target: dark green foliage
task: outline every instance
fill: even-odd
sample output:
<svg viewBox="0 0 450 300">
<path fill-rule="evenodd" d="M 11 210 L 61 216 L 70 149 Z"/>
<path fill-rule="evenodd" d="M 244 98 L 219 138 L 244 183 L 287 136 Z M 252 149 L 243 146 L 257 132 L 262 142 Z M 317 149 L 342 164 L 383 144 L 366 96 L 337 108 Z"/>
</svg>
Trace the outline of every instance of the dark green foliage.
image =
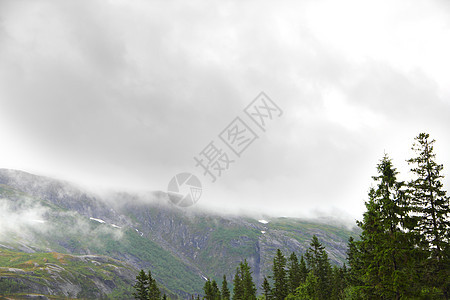
<svg viewBox="0 0 450 300">
<path fill-rule="evenodd" d="M 348 271 L 342 270 L 344 274 L 344 298 L 349 299 L 404 299 L 408 298 L 427 299 L 448 299 L 450 284 L 449 241 L 449 198 L 443 188 L 441 173 L 444 167 L 436 163 L 433 151 L 434 140 L 430 140 L 428 134 L 422 133 L 416 138 L 412 149 L 416 152 L 416 157 L 407 161 L 412 165 L 411 171 L 414 177 L 407 185 L 397 179 L 398 173 L 386 154 L 377 166 L 378 175 L 373 177 L 376 186 L 370 189 L 363 220 L 357 223 L 362 230 L 359 242 L 349 238 L 347 257 L 350 269 Z M 341 285 L 337 280 L 337 270 L 333 270 L 333 286 Z M 333 298 L 340 297 L 333 289 Z"/>
<path fill-rule="evenodd" d="M 221 298 L 221 294 L 216 281 L 214 279 L 211 284 L 212 296 L 211 300 L 220 300 Z"/>
<path fill-rule="evenodd" d="M 332 288 L 331 299 L 344 299 L 344 291 L 346 287 L 346 269 L 345 264 L 342 268 L 335 266 L 333 266 L 332 271 Z"/>
<path fill-rule="evenodd" d="M 450 296 L 450 268 L 448 247 L 449 243 L 450 212 L 449 203 L 449 197 L 447 196 L 442 183 L 443 176 L 441 173 L 444 165 L 436 163 L 435 159 L 434 146 L 435 140 L 429 138 L 429 134 L 421 133 L 415 138 L 415 142 L 412 148 L 417 156 L 408 160 L 408 163 L 412 165 L 411 171 L 415 178 L 409 183 L 411 207 L 414 214 L 413 226 L 412 231 L 416 233 L 418 238 L 418 246 L 428 253 L 427 258 L 424 262 L 424 271 L 422 275 L 424 280 L 424 284 L 432 288 L 437 288 L 442 290 L 447 298 Z"/>
<path fill-rule="evenodd" d="M 256 299 L 256 288 L 252 277 L 252 273 L 248 264 L 246 260 L 243 261 L 245 262 L 241 262 L 239 268 L 236 269 L 236 274 L 234 280 L 233 300 L 238 300 L 245 299 L 252 300 Z"/>
<path fill-rule="evenodd" d="M 211 281 L 208 279 L 205 283 L 203 289 L 205 297 L 203 298 L 207 299 L 211 299 L 212 297 L 212 292 Z"/>
<path fill-rule="evenodd" d="M 311 270 L 308 274 L 304 283 L 301 284 L 296 290 L 295 294 L 291 294 L 285 299 L 298 300 L 317 300 L 321 299 L 320 296 L 320 286 L 318 277 L 316 276 L 315 275 L 313 270 Z"/>
<path fill-rule="evenodd" d="M 159 300 L 161 295 L 160 291 L 157 285 L 156 281 L 152 276 L 150 270 L 147 275 L 142 269 L 136 277 L 136 282 L 134 286 L 135 291 L 133 295 L 135 299 L 146 300 Z"/>
<path fill-rule="evenodd" d="M 362 266 L 360 248 L 358 243 L 351 236 L 348 241 L 347 256 L 347 261 L 349 265 L 348 276 L 347 275 L 348 284 L 355 287 L 359 287 L 363 286 L 362 279 L 363 270 Z"/>
<path fill-rule="evenodd" d="M 136 279 L 136 284 L 134 285 L 135 291 L 133 294 L 135 298 L 136 299 L 143 300 L 147 300 L 149 291 L 148 288 L 148 283 L 149 283 L 147 275 L 144 271 L 145 270 L 141 270 L 137 276 Z"/>
<path fill-rule="evenodd" d="M 377 185 L 369 190 L 369 199 L 366 203 L 366 211 L 363 216 L 363 221 L 358 223 L 362 230 L 360 242 L 350 241 L 348 254 L 351 267 L 350 280 L 353 284 L 358 284 L 367 297 L 386 298 L 398 299 L 402 297 L 410 296 L 417 293 L 413 284 L 415 273 L 413 268 L 416 251 L 411 243 L 411 234 L 404 231 L 408 217 L 409 209 L 407 205 L 407 196 L 402 182 L 397 181 L 397 172 L 389 158 L 386 154 L 377 166 L 378 176 L 372 177 Z"/>
<path fill-rule="evenodd" d="M 272 299 L 271 290 L 271 289 L 270 285 L 266 276 L 264 276 L 264 280 L 261 287 L 262 287 L 263 293 L 266 300 Z"/>
<path fill-rule="evenodd" d="M 287 280 L 286 263 L 286 259 L 279 248 L 277 252 L 273 262 L 273 286 L 272 293 L 273 299 L 280 300 L 284 300 L 288 294 L 289 288 Z"/>
<path fill-rule="evenodd" d="M 252 273 L 248 264 L 246 260 L 245 259 L 243 264 L 242 262 L 240 266 L 241 270 L 241 276 L 243 285 L 244 293 L 244 299 L 253 300 L 251 299 L 256 299 L 256 288 L 254 282 L 253 283 Z"/>
<path fill-rule="evenodd" d="M 228 283 L 225 275 L 224 274 L 221 288 L 221 292 L 222 298 L 224 300 L 230 300 L 230 291 L 228 287 Z"/>
<path fill-rule="evenodd" d="M 317 279 L 317 283 L 319 287 L 318 295 L 319 299 L 330 299 L 331 295 L 332 285 L 331 278 L 332 274 L 331 269 L 331 265 L 324 247 L 319 241 L 317 237 L 314 235 L 311 241 L 310 246 L 305 255 L 309 270 L 312 272 Z M 311 277 L 310 280 L 314 280 Z"/>
<path fill-rule="evenodd" d="M 308 271 L 305 260 L 304 259 L 303 254 L 300 259 L 299 270 L 300 278 L 300 282 L 303 283 L 306 281 L 306 276 L 307 278 Z"/>
<path fill-rule="evenodd" d="M 149 296 L 148 299 L 151 300 L 156 300 L 160 299 L 160 296 L 161 294 L 156 282 L 156 280 L 152 277 L 151 272 L 150 270 L 148 273 L 148 291 Z"/>
<path fill-rule="evenodd" d="M 239 266 L 237 269 L 236 267 L 236 271 L 233 282 L 234 284 L 233 295 L 232 299 L 234 300 L 238 300 L 243 299 L 244 295 L 244 289 L 241 275 Z"/>
<path fill-rule="evenodd" d="M 214 280 L 210 281 L 210 279 L 208 279 L 205 283 L 204 287 L 204 291 L 205 295 L 204 299 L 209 300 L 219 300 L 221 299 L 221 295 L 216 281 Z"/>
<path fill-rule="evenodd" d="M 288 272 L 288 281 L 289 293 L 294 293 L 296 289 L 300 284 L 302 281 L 302 276 L 300 268 L 300 263 L 299 265 L 298 259 L 295 253 L 294 252 L 290 255 L 289 259 Z"/>
</svg>

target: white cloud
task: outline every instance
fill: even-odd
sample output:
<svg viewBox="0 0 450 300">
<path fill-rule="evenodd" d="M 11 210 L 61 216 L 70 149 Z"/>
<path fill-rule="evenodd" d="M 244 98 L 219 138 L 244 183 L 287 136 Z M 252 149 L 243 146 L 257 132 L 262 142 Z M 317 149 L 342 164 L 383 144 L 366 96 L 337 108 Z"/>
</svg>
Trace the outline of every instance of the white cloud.
<svg viewBox="0 0 450 300">
<path fill-rule="evenodd" d="M 0 131 L 3 140 L 0 150 L 0 165 L 96 185 L 164 190 L 174 173 L 195 170 L 192 158 L 211 140 L 262 90 L 271 96 L 286 112 L 211 190 L 218 192 L 199 200 L 210 206 L 260 207 L 262 202 L 266 211 L 298 209 L 320 207 L 360 207 L 375 169 L 375 164 L 385 150 L 394 154 L 395 162 L 402 164 L 414 136 L 422 130 L 429 131 L 438 141 L 443 154 L 450 145 L 448 134 L 450 108 L 449 77 L 450 28 L 449 7 L 444 1 L 289 1 L 280 3 L 261 1 L 231 2 L 87 1 L 2 1 L 0 12 Z M 442 161 L 447 167 L 450 161 L 442 155 Z"/>
<path fill-rule="evenodd" d="M 44 207 L 27 201 L 21 201 L 18 207 L 13 207 L 11 202 L 4 199 L 0 199 L 0 241 L 11 240 L 11 234 L 16 236 L 25 237 L 30 233 L 30 230 L 35 230 L 43 232 L 47 231 L 49 228 L 47 223 L 46 225 L 46 219 L 45 214 L 48 210 Z"/>
</svg>

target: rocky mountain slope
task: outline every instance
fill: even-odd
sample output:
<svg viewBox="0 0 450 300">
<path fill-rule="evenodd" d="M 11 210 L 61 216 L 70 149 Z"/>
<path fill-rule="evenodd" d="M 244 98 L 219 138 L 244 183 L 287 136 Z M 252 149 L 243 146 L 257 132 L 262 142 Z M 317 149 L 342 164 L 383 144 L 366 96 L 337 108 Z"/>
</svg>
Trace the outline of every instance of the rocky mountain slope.
<svg viewBox="0 0 450 300">
<path fill-rule="evenodd" d="M 77 256 L 52 252 L 48 253 L 28 253 L 0 248 L 0 291 L 10 294 L 23 294 L 57 295 L 66 298 L 80 298 L 99 299 L 115 291 L 115 294 L 122 297 L 132 297 L 130 286 L 134 284 L 136 270 L 128 265 L 113 259 L 104 256 L 90 255 Z"/>
<path fill-rule="evenodd" d="M 0 244 L 24 252 L 57 252 L 76 255 L 105 255 L 124 262 L 136 269 L 151 269 L 156 279 L 170 291 L 181 296 L 201 293 L 206 276 L 220 281 L 224 273 L 230 281 L 239 262 L 246 258 L 252 268 L 257 286 L 261 284 L 263 275 L 269 272 L 275 249 L 280 248 L 286 255 L 292 252 L 303 255 L 313 234 L 317 235 L 326 248 L 333 263 L 340 264 L 344 263 L 347 239 L 350 235 L 357 236 L 356 231 L 340 226 L 289 218 L 267 218 L 259 220 L 243 216 L 226 216 L 200 211 L 196 208 L 180 209 L 169 204 L 164 193 L 150 193 L 146 195 L 137 195 L 118 193 L 100 196 L 82 190 L 68 183 L 17 171 L 1 169 L 0 174 L 0 210 L 14 217 L 14 225 L 7 225 L 0 229 Z"/>
</svg>

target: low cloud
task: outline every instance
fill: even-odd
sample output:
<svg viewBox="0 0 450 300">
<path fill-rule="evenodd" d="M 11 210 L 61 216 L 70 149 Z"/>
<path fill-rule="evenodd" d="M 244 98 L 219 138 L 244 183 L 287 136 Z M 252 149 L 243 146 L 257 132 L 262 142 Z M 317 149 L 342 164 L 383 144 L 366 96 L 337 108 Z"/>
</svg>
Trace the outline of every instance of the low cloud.
<svg viewBox="0 0 450 300">
<path fill-rule="evenodd" d="M 316 210 L 333 212 L 332 207 L 341 209 L 353 216 L 360 216 L 377 160 L 387 151 L 406 176 L 407 170 L 405 160 L 415 135 L 425 130 L 435 138 L 439 161 L 450 169 L 450 159 L 444 156 L 450 147 L 450 138 L 447 132 L 450 125 L 450 71 L 448 29 L 450 25 L 450 8 L 445 1 L 371 1 L 362 3 L 356 0 L 287 1 L 282 3 L 259 1 L 202 2 L 112 1 L 14 1 L 0 2 L 0 135 L 3 141 L 0 151 L 0 166 L 66 179 L 91 186 L 135 190 L 166 190 L 169 181 L 177 172 L 193 172 L 201 176 L 205 192 L 198 205 L 208 208 L 268 212 L 279 214 L 310 215 Z M 263 89 L 285 112 L 213 186 L 192 159 Z"/>
<path fill-rule="evenodd" d="M 0 241 L 6 241 L 17 238 L 23 238 L 29 236 L 33 230 L 44 233 L 49 231 L 50 227 L 47 221 L 46 215 L 48 211 L 48 209 L 44 207 L 27 200 L 23 199 L 21 201 L 13 202 L 7 199 L 0 199 Z"/>
</svg>

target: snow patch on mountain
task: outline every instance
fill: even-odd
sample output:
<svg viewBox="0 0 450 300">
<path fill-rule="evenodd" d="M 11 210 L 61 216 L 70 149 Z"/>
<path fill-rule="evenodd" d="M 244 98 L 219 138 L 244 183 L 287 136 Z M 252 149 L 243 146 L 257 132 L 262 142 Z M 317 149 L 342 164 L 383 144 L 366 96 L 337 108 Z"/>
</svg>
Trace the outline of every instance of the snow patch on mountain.
<svg viewBox="0 0 450 300">
<path fill-rule="evenodd" d="M 90 220 L 91 220 L 101 223 L 106 223 L 104 220 L 91 217 L 90 216 Z"/>
</svg>

